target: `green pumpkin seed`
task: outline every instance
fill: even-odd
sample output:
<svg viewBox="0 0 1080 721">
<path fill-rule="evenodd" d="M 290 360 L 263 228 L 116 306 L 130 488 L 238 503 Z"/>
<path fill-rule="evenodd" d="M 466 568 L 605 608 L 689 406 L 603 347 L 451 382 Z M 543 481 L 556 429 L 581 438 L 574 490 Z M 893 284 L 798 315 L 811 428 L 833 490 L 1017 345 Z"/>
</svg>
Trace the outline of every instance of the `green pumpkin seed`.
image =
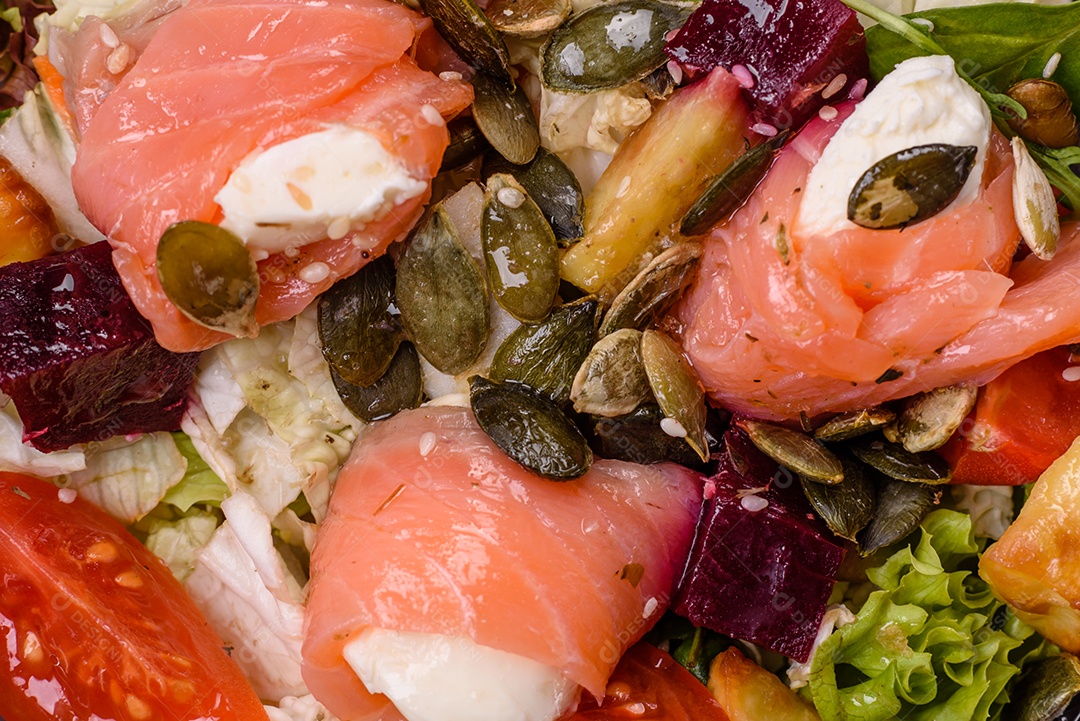
<svg viewBox="0 0 1080 721">
<path fill-rule="evenodd" d="M 646 93 L 647 97 L 651 100 L 657 101 L 666 99 L 674 92 L 676 85 L 672 76 L 665 66 L 662 66 L 646 77 L 641 81 Z"/>
<path fill-rule="evenodd" d="M 703 252 L 702 246 L 694 242 L 684 242 L 676 245 L 657 255 L 614 299 L 601 325 L 599 333 L 602 337 L 621 328 L 646 329 L 665 313 L 679 298 L 692 281 L 699 266 Z"/>
<path fill-rule="evenodd" d="M 470 367 L 480 355 L 486 342 L 488 323 L 488 307 L 487 292 L 483 275 L 463 245 L 445 211 L 438 206 L 414 231 L 399 259 L 395 293 L 402 323 L 420 353 L 437 369 L 452 376 Z"/>
<path fill-rule="evenodd" d="M 895 419 L 896 415 L 892 410 L 879 406 L 843 413 L 836 416 L 828 421 L 814 432 L 814 436 L 817 440 L 828 442 L 847 440 L 870 433 L 890 423 Z"/>
<path fill-rule="evenodd" d="M 705 430 L 707 415 L 704 392 L 697 377 L 683 356 L 680 348 L 674 340 L 659 331 L 648 330 L 643 333 L 641 348 L 642 360 L 651 390 L 666 418 L 674 421 L 672 429 L 662 425 L 666 431 L 674 435 L 685 434 L 685 440 L 704 462 L 709 461 L 709 451 Z"/>
<path fill-rule="evenodd" d="M 867 556 L 884 547 L 901 540 L 914 531 L 929 512 L 940 501 L 941 491 L 930 485 L 890 479 L 885 479 L 878 487 L 877 509 L 872 520 L 859 539 L 859 550 L 861 555 Z"/>
<path fill-rule="evenodd" d="M 595 298 L 587 297 L 558 307 L 540 324 L 520 326 L 500 345 L 494 356 L 490 370 L 491 379 L 499 382 L 509 380 L 528 385 L 561 406 L 570 399 L 571 387 L 575 373 L 588 354 L 595 331 L 595 322 L 598 304 Z"/>
<path fill-rule="evenodd" d="M 844 469 L 839 459 L 821 443 L 804 433 L 771 423 L 748 419 L 739 419 L 736 424 L 745 431 L 754 445 L 766 455 L 781 465 L 790 469 L 800 475 L 818 483 L 831 484 L 840 483 L 844 478 Z"/>
<path fill-rule="evenodd" d="M 749 150 L 737 158 L 722 172 L 710 184 L 682 219 L 680 233 L 687 236 L 701 235 L 728 218 L 745 203 L 768 171 L 776 154 L 790 135 L 790 131 L 786 130 Z"/>
<path fill-rule="evenodd" d="M 457 169 L 475 159 L 485 152 L 489 146 L 487 141 L 472 117 L 459 117 L 450 121 L 447 126 L 450 137 L 450 142 L 444 154 L 440 168 L 440 172 Z"/>
<path fill-rule="evenodd" d="M 553 233 L 542 213 L 523 188 L 511 175 L 497 174 L 488 179 L 481 222 L 481 232 L 488 277 L 496 301 L 516 318 L 525 322 L 539 321 L 547 316 L 554 302 L 560 282 L 557 244 Z"/>
<path fill-rule="evenodd" d="M 388 418 L 400 411 L 418 407 L 423 398 L 423 386 L 419 358 L 414 346 L 406 342 L 399 346 L 385 374 L 367 387 L 351 383 L 343 377 L 331 365 L 331 378 L 344 405 L 357 417 L 367 422 L 371 422 Z"/>
<path fill-rule="evenodd" d="M 911 453 L 898 444 L 882 439 L 871 439 L 861 438 L 851 444 L 850 449 L 860 460 L 889 477 L 901 481 L 934 485 L 950 483 L 952 473 L 947 463 L 935 453 Z"/>
<path fill-rule="evenodd" d="M 642 332 L 632 329 L 622 329 L 603 338 L 593 347 L 575 375 L 570 396 L 576 411 L 604 417 L 613 417 L 628 414 L 645 401 L 652 399 L 652 393 L 641 354 Z"/>
<path fill-rule="evenodd" d="M 495 383 L 478 376 L 471 379 L 471 405 L 478 424 L 506 455 L 525 468 L 553 480 L 570 480 L 585 475 L 592 463 L 592 453 L 586 440 L 580 431 L 554 403 L 526 386 L 512 382 Z"/>
<path fill-rule="evenodd" d="M 515 87 L 511 70 L 510 55 L 503 40 L 481 8 L 472 0 L 419 0 L 421 8 L 432 20 L 439 33 L 461 58 L 509 88 Z"/>
<path fill-rule="evenodd" d="M 532 38 L 554 31 L 570 16 L 572 9 L 571 0 L 494 0 L 486 7 L 486 12 L 496 30 L 511 37 Z"/>
<path fill-rule="evenodd" d="M 873 229 L 890 229 L 912 225 L 932 217 L 945 208 L 957 197 L 974 166 L 977 150 L 976 146 L 956 146 L 945 144 L 929 144 L 901 150 L 875 163 L 857 181 L 849 196 L 847 214 L 848 219 L 860 226 Z"/>
<path fill-rule="evenodd" d="M 603 457 L 640 464 L 648 464 L 664 462 L 673 462 L 692 467 L 701 467 L 701 460 L 682 438 L 673 437 L 664 431 L 661 425 L 665 417 L 656 403 L 647 403 L 626 415 L 609 418 L 595 418 L 594 433 L 599 443 L 599 450 Z"/>
<path fill-rule="evenodd" d="M 854 542 L 857 534 L 872 521 L 876 505 L 876 490 L 872 482 L 866 478 L 862 465 L 847 456 L 840 456 L 844 477 L 839 484 L 824 484 L 812 479 L 800 477 L 801 483 L 804 493 L 814 510 L 834 534 Z"/>
<path fill-rule="evenodd" d="M 538 124 L 530 102 L 521 87 L 513 90 L 479 72 L 472 80 L 475 92 L 472 110 L 475 121 L 480 131 L 495 151 L 512 163 L 520 165 L 532 161 L 540 143 Z"/>
<path fill-rule="evenodd" d="M 318 303 L 318 325 L 323 355 L 334 370 L 349 383 L 361 386 L 370 386 L 386 373 L 404 335 L 394 304 L 395 272 L 392 259 L 387 256 L 382 256 L 365 266 L 352 276 L 339 281 L 320 297 Z"/>
<path fill-rule="evenodd" d="M 240 337 L 255 337 L 258 333 L 255 310 L 259 292 L 258 268 L 248 249 L 236 235 L 216 225 L 197 221 L 182 221 L 169 226 L 162 235 L 157 248 L 157 274 L 165 295 L 188 318 L 205 327 Z"/>
<path fill-rule="evenodd" d="M 1070 654 L 1063 654 L 1039 661 L 1025 670 L 1009 693 L 1010 701 L 1001 717 L 1017 721 L 1051 721 L 1061 717 L 1075 695 L 1080 692 L 1080 660 Z"/>
<path fill-rule="evenodd" d="M 558 156 L 540 147 L 532 161 L 524 165 L 515 165 L 495 153 L 489 153 L 484 159 L 483 174 L 486 179 L 497 173 L 511 174 L 522 186 L 544 214 L 561 246 L 569 245 L 567 241 L 579 239 L 583 236 L 584 199 L 581 187 L 575 175 Z"/>
<path fill-rule="evenodd" d="M 904 449 L 912 453 L 918 453 L 933 450 L 945 444 L 975 406 L 978 389 L 973 385 L 956 385 L 919 394 L 910 399 L 897 420 L 897 436 Z"/>
<path fill-rule="evenodd" d="M 541 52 L 541 81 L 548 89 L 564 92 L 592 92 L 619 87 L 644 78 L 668 61 L 663 49 L 667 33 L 681 26 L 688 15 L 688 10 L 649 0 L 626 0 L 612 4 L 596 6 L 574 17 L 553 33 Z"/>
</svg>

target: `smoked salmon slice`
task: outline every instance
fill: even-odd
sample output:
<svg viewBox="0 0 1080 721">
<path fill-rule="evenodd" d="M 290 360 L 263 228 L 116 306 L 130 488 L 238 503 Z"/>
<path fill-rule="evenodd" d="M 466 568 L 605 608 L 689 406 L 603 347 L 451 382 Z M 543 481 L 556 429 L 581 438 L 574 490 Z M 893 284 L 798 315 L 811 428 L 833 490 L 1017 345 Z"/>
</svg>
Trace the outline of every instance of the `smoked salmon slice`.
<svg viewBox="0 0 1080 721">
<path fill-rule="evenodd" d="M 343 719 L 369 719 L 393 712 L 386 697 L 369 694 L 343 657 L 343 647 L 370 627 L 460 637 L 558 669 L 563 676 L 602 699 L 607 679 L 624 651 L 661 617 L 684 568 L 703 499 L 703 477 L 675 464 L 644 466 L 616 461 L 597 461 L 585 477 L 565 484 L 544 479 L 515 464 L 481 431 L 468 408 L 429 407 L 401 413 L 370 428 L 341 472 L 313 553 L 304 645 L 303 677 L 316 698 Z"/>
<path fill-rule="evenodd" d="M 699 278 L 678 309 L 684 348 L 713 400 L 724 407 L 762 417 L 788 419 L 854 409 L 960 382 L 985 383 L 1011 365 L 1039 351 L 1080 339 L 1080 226 L 1065 225 L 1058 256 L 1048 262 L 1031 257 L 1011 265 L 1020 237 L 1013 218 L 1011 192 L 1013 165 L 1008 142 L 994 130 L 978 197 L 965 207 L 947 209 L 928 221 L 900 230 L 847 229 L 827 236 L 802 236 L 798 231 L 799 196 L 822 149 L 854 107 L 848 102 L 835 120 L 814 119 L 782 152 L 763 183 L 727 225 L 715 229 L 708 240 Z"/>
<path fill-rule="evenodd" d="M 169 225 L 180 220 L 221 221 L 221 210 L 213 198 L 243 159 L 253 152 L 338 124 L 367 131 L 404 164 L 411 176 L 430 185 L 449 139 L 444 121 L 471 103 L 471 88 L 459 79 L 446 80 L 419 68 L 411 56 L 430 21 L 400 5 L 382 0 L 337 0 L 294 2 L 283 0 L 195 0 L 164 18 L 134 64 L 99 105 L 82 101 L 75 112 L 82 136 L 72 176 L 79 207 L 113 244 L 115 265 L 136 306 L 153 324 L 159 343 L 172 350 L 199 350 L 228 338 L 184 318 L 162 293 L 155 266 L 158 239 Z M 349 275 L 407 233 L 421 213 L 429 190 L 390 208 L 385 215 L 339 239 L 300 237 L 296 247 L 259 261 L 261 287 L 256 316 L 260 325 L 291 318 L 340 277 Z M 317 261 L 329 266 L 330 275 L 310 283 L 301 279 L 301 270 Z"/>
</svg>

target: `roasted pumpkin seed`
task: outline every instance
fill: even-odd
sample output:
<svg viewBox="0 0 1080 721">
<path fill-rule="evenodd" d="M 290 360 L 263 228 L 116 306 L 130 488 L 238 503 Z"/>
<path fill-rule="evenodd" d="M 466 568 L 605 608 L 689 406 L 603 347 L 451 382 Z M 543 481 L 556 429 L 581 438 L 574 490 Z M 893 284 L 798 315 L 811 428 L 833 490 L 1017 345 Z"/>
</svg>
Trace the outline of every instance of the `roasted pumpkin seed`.
<svg viewBox="0 0 1080 721">
<path fill-rule="evenodd" d="M 666 66 L 662 66 L 641 80 L 641 82 L 647 97 L 651 100 L 657 101 L 666 99 L 674 92 L 676 85 L 674 79 Z"/>
<path fill-rule="evenodd" d="M 1033 159 L 1024 142 L 1018 137 L 1013 137 L 1011 144 L 1015 167 L 1012 188 L 1012 196 L 1015 220 L 1027 247 L 1041 260 L 1050 260 L 1056 254 L 1060 235 L 1060 224 L 1055 194 L 1045 174 Z"/>
<path fill-rule="evenodd" d="M 835 535 L 852 541 L 856 541 L 856 535 L 872 521 L 876 505 L 876 490 L 872 482 L 867 478 L 860 463 L 845 455 L 840 456 L 844 479 L 839 484 L 823 484 L 818 481 L 799 476 L 804 493 L 814 510 Z"/>
<path fill-rule="evenodd" d="M 656 403 L 646 403 L 629 414 L 610 418 L 597 417 L 594 427 L 594 433 L 600 444 L 599 450 L 603 457 L 641 464 L 649 464 L 669 461 L 692 467 L 700 467 L 701 460 L 682 438 L 673 437 L 664 431 L 660 423 L 666 418 Z"/>
<path fill-rule="evenodd" d="M 259 278 L 257 266 L 249 250 L 236 235 L 216 225 L 197 221 L 182 221 L 169 226 L 162 235 L 157 248 L 157 274 L 165 295 L 188 318 L 205 327 L 240 337 L 255 337 L 258 333 L 255 310 L 259 292 Z"/>
<path fill-rule="evenodd" d="M 1037 77 L 1020 81 L 1011 87 L 1006 94 L 1018 102 L 1026 111 L 1026 119 L 1009 118 L 1008 124 L 1021 138 L 1052 148 L 1063 148 L 1076 145 L 1080 140 L 1080 132 L 1069 95 L 1060 84 Z"/>
<path fill-rule="evenodd" d="M 687 236 L 701 235 L 728 218 L 745 203 L 767 172 L 776 154 L 790 135 L 789 129 L 784 131 L 751 149 L 740 156 L 713 180 L 682 219 L 680 233 Z"/>
<path fill-rule="evenodd" d="M 935 453 L 911 453 L 898 444 L 882 439 L 874 439 L 860 438 L 850 444 L 849 448 L 860 460 L 889 477 L 901 481 L 934 485 L 950 483 L 952 472 L 947 463 Z"/>
<path fill-rule="evenodd" d="M 745 431 L 754 445 L 766 455 L 781 465 L 812 481 L 827 484 L 838 484 L 844 479 L 844 469 L 839 459 L 822 444 L 807 434 L 767 422 L 743 418 L 737 421 L 737 425 Z"/>
<path fill-rule="evenodd" d="M 595 332 L 598 303 L 595 298 L 588 297 L 557 307 L 547 319 L 538 324 L 520 326 L 500 345 L 494 356 L 490 370 L 491 379 L 499 382 L 509 380 L 526 384 L 561 406 L 570 399 L 572 382 L 575 374 L 588 354 Z"/>
<path fill-rule="evenodd" d="M 460 57 L 509 88 L 515 87 L 511 70 L 510 55 L 503 40 L 481 8 L 472 0 L 418 0 L 422 9 L 432 20 L 439 33 Z"/>
<path fill-rule="evenodd" d="M 846 440 L 870 433 L 890 423 L 895 419 L 896 415 L 892 410 L 879 406 L 843 413 L 836 416 L 828 421 L 814 432 L 814 437 L 820 441 L 831 442 Z"/>
<path fill-rule="evenodd" d="M 1009 693 L 1010 700 L 1002 716 L 1013 721 L 1050 721 L 1061 718 L 1074 696 L 1080 692 L 1080 660 L 1071 654 L 1063 654 L 1042 660 L 1026 668 Z"/>
<path fill-rule="evenodd" d="M 492 148 L 512 163 L 520 165 L 532 161 L 540 143 L 538 124 L 530 102 L 522 88 L 511 89 L 479 72 L 472 81 L 475 92 L 472 112 L 477 126 Z"/>
<path fill-rule="evenodd" d="M 644 78 L 668 61 L 663 50 L 667 33 L 681 26 L 688 15 L 688 10 L 649 0 L 625 0 L 611 4 L 595 6 L 573 17 L 553 33 L 541 52 L 541 82 L 549 89 L 564 92 L 592 92 L 619 87 Z"/>
<path fill-rule="evenodd" d="M 698 378 L 685 359 L 678 344 L 662 332 L 647 329 L 642 335 L 641 356 L 651 390 L 665 416 L 675 422 L 675 428 L 664 427 L 665 431 L 677 436 L 680 431 L 685 434 L 685 440 L 704 462 L 709 461 L 709 451 L 705 430 L 707 412 L 704 393 Z"/>
<path fill-rule="evenodd" d="M 890 229 L 912 225 L 932 217 L 949 205 L 958 195 L 974 166 L 977 150 L 976 146 L 957 146 L 945 144 L 928 144 L 905 149 L 892 154 L 874 164 L 859 178 L 849 196 L 847 212 L 848 219 L 860 226 L 873 229 Z"/>
<path fill-rule="evenodd" d="M 334 370 L 349 383 L 361 386 L 370 386 L 386 373 L 404 336 L 404 330 L 397 316 L 394 300 L 395 272 L 392 259 L 388 256 L 382 256 L 367 264 L 351 277 L 340 280 L 319 298 L 317 307 L 319 333 L 323 355 Z"/>
<path fill-rule="evenodd" d="M 520 465 L 538 474 L 554 480 L 571 480 L 584 475 L 592 463 L 592 452 L 583 434 L 554 403 L 524 385 L 511 382 L 495 383 L 478 376 L 470 381 L 470 403 L 478 424 L 505 454 Z"/>
<path fill-rule="evenodd" d="M 599 335 L 604 336 L 621 328 L 644 330 L 651 325 L 671 307 L 694 278 L 703 253 L 702 245 L 694 242 L 684 242 L 676 245 L 657 255 L 614 299 L 601 324 Z"/>
<path fill-rule="evenodd" d="M 641 351 L 642 332 L 632 329 L 623 329 L 602 338 L 591 350 L 575 375 L 570 396 L 576 411 L 604 417 L 621 416 L 630 413 L 645 401 L 652 399 L 652 393 L 643 363 Z"/>
<path fill-rule="evenodd" d="M 584 197 L 579 182 L 574 174 L 558 156 L 541 146 L 532 161 L 524 165 L 514 165 L 496 153 L 489 153 L 484 159 L 483 174 L 486 179 L 497 173 L 511 174 L 522 186 L 544 214 L 561 245 L 568 245 L 567 241 L 579 239 L 583 234 Z"/>
<path fill-rule="evenodd" d="M 486 342 L 488 326 L 488 297 L 483 275 L 463 245 L 445 211 L 437 206 L 414 231 L 399 259 L 395 294 L 402 324 L 424 358 L 442 372 L 453 375 L 470 367 L 480 355 Z"/>
<path fill-rule="evenodd" d="M 371 422 L 387 418 L 402 410 L 419 407 L 423 396 L 423 386 L 419 358 L 414 346 L 407 342 L 399 346 L 385 374 L 369 386 L 361 386 L 350 382 L 344 378 L 331 366 L 331 377 L 343 404 L 357 417 L 367 422 Z"/>
<path fill-rule="evenodd" d="M 572 9 L 571 0 L 493 0 L 486 8 L 487 14 L 496 30 L 511 37 L 534 38 L 557 29 L 570 16 Z"/>
<path fill-rule="evenodd" d="M 497 174 L 488 179 L 481 221 L 481 232 L 488 277 L 495 300 L 516 318 L 525 322 L 536 322 L 547 316 L 554 302 L 560 282 L 557 245 L 554 235 L 543 214 L 521 185 L 511 175 Z"/>
<path fill-rule="evenodd" d="M 897 422 L 897 437 L 905 449 L 913 454 L 936 449 L 946 443 L 974 407 L 977 396 L 977 388 L 969 383 L 937 389 L 916 395 L 908 401 Z"/>
<path fill-rule="evenodd" d="M 940 502 L 941 491 L 930 485 L 885 478 L 879 485 L 877 491 L 877 507 L 873 519 L 858 539 L 860 555 L 867 556 L 884 547 L 901 540 L 914 531 L 932 508 Z"/>
<path fill-rule="evenodd" d="M 440 168 L 440 172 L 457 169 L 475 159 L 484 153 L 489 146 L 487 141 L 472 117 L 459 117 L 450 121 L 447 126 L 450 137 L 450 142 L 444 154 Z"/>
</svg>

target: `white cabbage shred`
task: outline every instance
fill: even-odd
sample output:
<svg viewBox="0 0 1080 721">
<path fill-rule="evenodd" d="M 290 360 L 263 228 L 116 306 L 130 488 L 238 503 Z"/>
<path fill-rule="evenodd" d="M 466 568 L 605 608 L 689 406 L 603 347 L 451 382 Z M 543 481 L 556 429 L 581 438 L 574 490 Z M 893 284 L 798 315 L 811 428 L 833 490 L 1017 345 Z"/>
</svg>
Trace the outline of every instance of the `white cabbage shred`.
<svg viewBox="0 0 1080 721">
<path fill-rule="evenodd" d="M 211 513 L 193 509 L 176 521 L 169 521 L 162 519 L 151 519 L 148 524 L 148 531 L 145 545 L 168 565 L 174 576 L 182 582 L 188 578 L 194 570 L 198 553 L 208 544 L 220 522 L 217 516 Z"/>
<path fill-rule="evenodd" d="M 81 449 L 76 448 L 48 453 L 40 451 L 22 442 L 24 426 L 12 402 L 7 396 L 0 394 L 0 471 L 20 472 L 43 477 L 48 477 L 71 473 L 85 468 L 86 464 L 85 456 Z"/>
<path fill-rule="evenodd" d="M 787 671 L 788 680 L 790 688 L 797 689 L 807 685 L 810 679 L 810 671 L 814 655 L 819 647 L 832 633 L 836 628 L 840 628 L 855 621 L 857 617 L 843 604 L 830 605 L 825 613 L 818 632 L 813 643 L 810 655 L 804 664 L 793 660 Z"/>
</svg>

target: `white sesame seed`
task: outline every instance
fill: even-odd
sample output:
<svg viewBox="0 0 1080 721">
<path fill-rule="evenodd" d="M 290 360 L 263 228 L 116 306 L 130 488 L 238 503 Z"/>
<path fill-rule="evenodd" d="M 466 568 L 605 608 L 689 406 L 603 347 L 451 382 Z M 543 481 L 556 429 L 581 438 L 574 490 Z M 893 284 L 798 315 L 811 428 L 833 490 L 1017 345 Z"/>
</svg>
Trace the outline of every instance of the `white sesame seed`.
<svg viewBox="0 0 1080 721">
<path fill-rule="evenodd" d="M 251 252 L 252 258 L 257 262 L 264 260 L 268 258 L 270 254 L 267 250 L 259 248 L 260 249 L 253 249 Z"/>
<path fill-rule="evenodd" d="M 732 67 L 731 72 L 735 79 L 739 82 L 740 86 L 746 89 L 750 89 L 754 87 L 755 83 L 754 77 L 744 65 L 737 64 Z"/>
<path fill-rule="evenodd" d="M 434 433 L 429 431 L 424 433 L 421 437 L 419 443 L 419 452 L 422 457 L 427 457 L 435 448 L 437 444 L 437 437 Z"/>
<path fill-rule="evenodd" d="M 674 60 L 669 60 L 666 65 L 668 72 L 671 76 L 675 84 L 678 85 L 683 81 L 683 71 L 681 66 Z"/>
<path fill-rule="evenodd" d="M 131 47 L 125 43 L 121 43 L 116 48 L 111 51 L 106 60 L 106 67 L 109 72 L 113 74 L 118 74 L 124 71 L 130 61 L 132 54 Z"/>
<path fill-rule="evenodd" d="M 1070 366 L 1062 371 L 1062 377 L 1065 381 L 1072 382 L 1080 381 L 1080 366 Z"/>
<path fill-rule="evenodd" d="M 499 202 L 506 207 L 513 209 L 520 208 L 525 200 L 525 195 L 518 189 L 510 187 L 504 187 L 499 190 L 496 195 Z"/>
<path fill-rule="evenodd" d="M 1048 60 L 1042 72 L 1042 77 L 1045 79 L 1049 79 L 1055 72 L 1062 58 L 1061 53 L 1056 51 Z"/>
<path fill-rule="evenodd" d="M 625 196 L 629 190 L 631 185 L 631 179 L 629 175 L 625 175 L 621 181 L 616 193 L 616 198 L 621 198 Z"/>
<path fill-rule="evenodd" d="M 868 82 L 865 78 L 856 81 L 852 86 L 847 97 L 851 100 L 857 102 L 861 101 L 864 97 Z"/>
<path fill-rule="evenodd" d="M 352 224 L 350 218 L 342 216 L 333 219 L 327 228 L 327 237 L 334 240 L 342 239 L 349 231 Z"/>
<path fill-rule="evenodd" d="M 660 421 L 660 426 L 664 433 L 672 437 L 679 438 L 685 438 L 687 435 L 687 431 L 676 419 L 670 418 L 665 418 Z"/>
<path fill-rule="evenodd" d="M 841 73 L 834 77 L 824 89 L 822 92 L 822 97 L 826 99 L 830 98 L 841 90 L 847 82 L 847 74 Z"/>
<path fill-rule="evenodd" d="M 116 48 L 119 44 L 119 40 L 117 35 L 109 25 L 102 23 L 99 28 L 100 37 L 104 45 L 110 48 Z"/>
<path fill-rule="evenodd" d="M 67 488 L 58 489 L 58 498 L 60 502 L 67 504 L 73 503 L 77 497 L 77 492 L 75 489 Z"/>
<path fill-rule="evenodd" d="M 461 73 L 454 71 L 444 71 L 439 74 L 439 78 L 446 82 L 461 81 L 462 77 Z"/>
<path fill-rule="evenodd" d="M 300 279 L 307 283 L 314 284 L 322 282 L 328 278 L 330 274 L 330 268 L 326 263 L 320 262 L 312 262 L 300 270 L 298 275 Z"/>
<path fill-rule="evenodd" d="M 827 121 L 834 120 L 838 115 L 838 111 L 835 107 L 826 105 L 821 108 L 818 114 L 821 119 Z"/>
<path fill-rule="evenodd" d="M 643 618 L 647 619 L 655 612 L 659 604 L 655 597 L 650 597 L 645 604 L 643 612 Z"/>
<path fill-rule="evenodd" d="M 775 126 L 765 123 L 757 123 L 751 127 L 752 131 L 760 135 L 767 137 L 773 137 L 777 135 L 778 131 Z"/>
<path fill-rule="evenodd" d="M 752 512 L 758 512 L 768 507 L 769 503 L 767 499 L 754 495 L 746 495 L 741 499 L 740 503 L 745 510 Z"/>
<path fill-rule="evenodd" d="M 432 104 L 423 104 L 420 111 L 422 116 L 427 123 L 433 126 L 439 126 L 443 124 L 443 118 L 437 109 Z"/>
</svg>

